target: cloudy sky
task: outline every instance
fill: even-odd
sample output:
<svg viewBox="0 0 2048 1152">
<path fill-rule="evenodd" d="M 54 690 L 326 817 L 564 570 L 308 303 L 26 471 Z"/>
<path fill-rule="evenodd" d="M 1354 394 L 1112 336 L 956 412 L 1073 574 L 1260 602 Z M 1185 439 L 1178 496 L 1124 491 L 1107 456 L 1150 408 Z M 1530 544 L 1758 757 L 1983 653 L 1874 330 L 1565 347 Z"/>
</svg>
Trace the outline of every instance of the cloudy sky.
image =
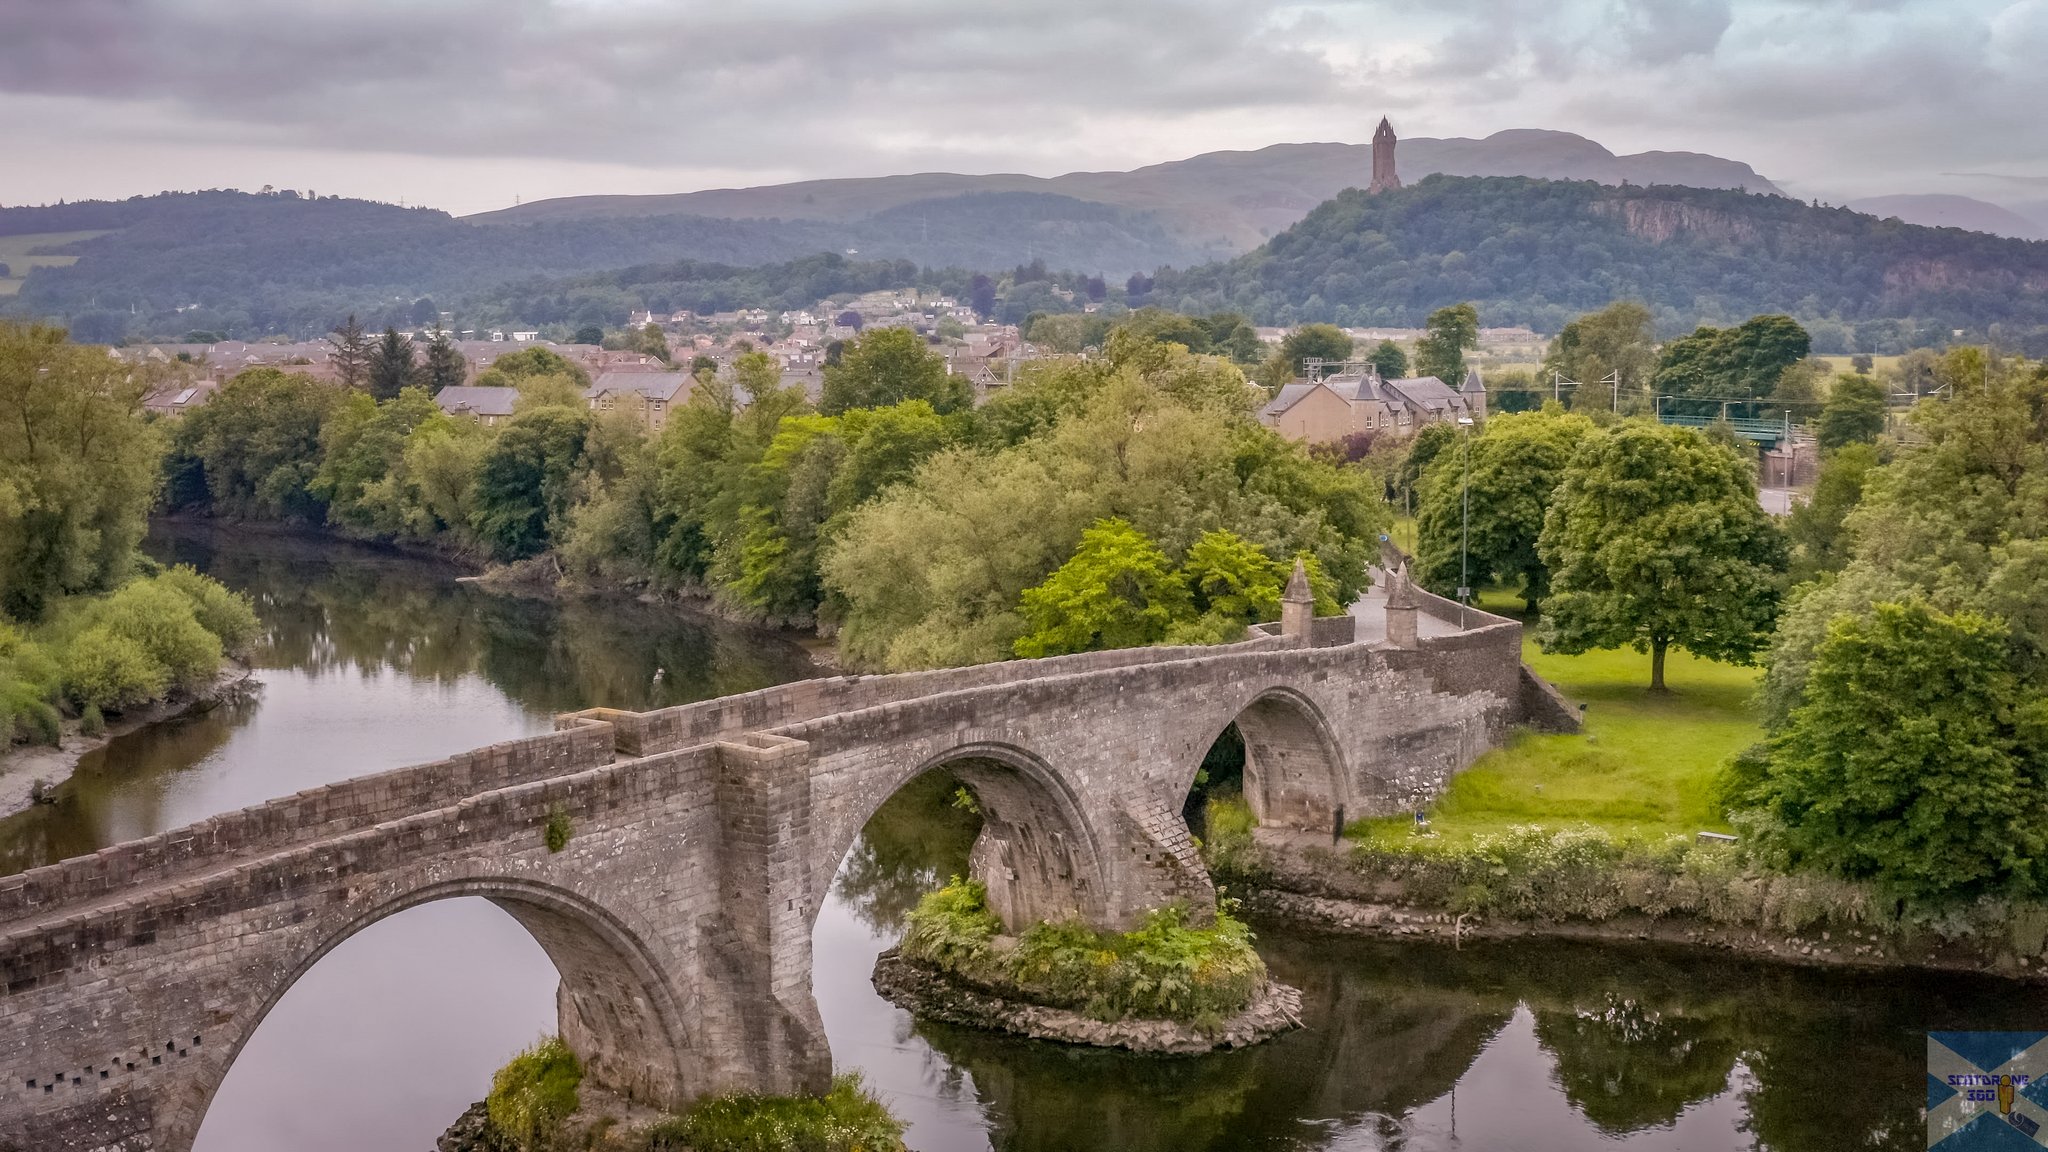
<svg viewBox="0 0 2048 1152">
<path fill-rule="evenodd" d="M 1309 140 L 1365 141 L 1382 112 L 1407 136 L 1480 136 L 1512 126 L 1575 130 L 1619 152 L 1690 149 L 1743 160 L 1796 193 L 1830 199 L 1890 192 L 1961 191 L 2007 201 L 2048 198 L 2048 0 L 1425 0 L 1288 3 L 1212 0 L 0 0 L 0 204 L 125 195 L 168 188 L 289 186 L 474 212 L 550 196 L 599 192 L 662 192 L 808 178 L 928 170 L 1058 172 L 1132 167 L 1213 150 Z"/>
</svg>

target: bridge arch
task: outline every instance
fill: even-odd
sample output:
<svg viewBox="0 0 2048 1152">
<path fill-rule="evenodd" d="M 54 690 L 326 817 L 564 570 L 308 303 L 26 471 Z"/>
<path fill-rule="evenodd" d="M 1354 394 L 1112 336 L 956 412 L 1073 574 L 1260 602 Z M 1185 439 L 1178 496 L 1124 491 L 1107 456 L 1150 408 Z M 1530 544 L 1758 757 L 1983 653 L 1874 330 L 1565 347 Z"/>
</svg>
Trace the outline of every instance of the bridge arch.
<svg viewBox="0 0 2048 1152">
<path fill-rule="evenodd" d="M 999 741 L 967 741 L 919 759 L 867 796 L 855 819 L 826 856 L 835 871 L 881 805 L 915 779 L 941 769 L 951 774 L 970 790 L 983 823 L 969 857 L 970 873 L 986 885 L 992 910 L 1013 930 L 1036 921 L 1076 918 L 1099 925 L 1111 917 L 1111 888 L 1104 834 L 1090 818 L 1090 809 L 1070 781 L 1040 756 L 1016 744 Z"/>
<path fill-rule="evenodd" d="M 422 905 L 467 897 L 483 898 L 506 912 L 530 934 L 556 968 L 558 1029 L 593 1082 L 633 1100 L 665 1105 L 679 1103 L 694 1077 L 679 1062 L 691 1033 L 658 964 L 635 931 L 616 914 L 584 896 L 553 884 L 515 877 L 479 876 L 439 881 L 401 891 L 335 927 L 322 930 L 311 948 L 292 962 L 269 987 L 252 991 L 262 999 L 235 1014 L 231 1033 L 206 1049 L 204 1073 L 190 1082 L 185 1099 L 164 1101 L 163 1148 L 190 1149 L 216 1096 L 244 1049 L 286 994 L 336 948 L 382 920 Z"/>
<path fill-rule="evenodd" d="M 1342 751 L 1321 708 L 1305 694 L 1283 685 L 1259 690 L 1202 745 L 1204 755 L 1233 723 L 1244 745 L 1244 796 L 1259 824 L 1329 833 L 1340 809 L 1359 815 L 1364 797 L 1354 797 Z M 1192 781 L 1195 768 L 1191 764 L 1186 775 Z"/>
</svg>

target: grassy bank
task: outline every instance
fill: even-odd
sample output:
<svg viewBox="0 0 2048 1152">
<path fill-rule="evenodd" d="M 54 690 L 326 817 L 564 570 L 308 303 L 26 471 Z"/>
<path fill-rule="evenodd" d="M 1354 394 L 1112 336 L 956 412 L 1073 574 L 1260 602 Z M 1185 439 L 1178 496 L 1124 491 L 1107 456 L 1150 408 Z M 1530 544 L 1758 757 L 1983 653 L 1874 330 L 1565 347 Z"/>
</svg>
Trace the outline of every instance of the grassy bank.
<svg viewBox="0 0 2048 1152">
<path fill-rule="evenodd" d="M 495 1074 L 485 1105 L 486 1122 L 466 1152 L 567 1152 L 572 1149 L 611 1152 L 903 1152 L 903 1125 L 862 1082 L 858 1072 L 837 1076 L 822 1097 L 738 1093 L 700 1099 L 682 1112 L 648 1121 L 642 1108 L 639 1120 L 621 1118 L 615 1100 L 598 1091 L 596 1104 L 583 1099 L 583 1066 L 558 1037 L 549 1036 L 517 1055 Z"/>
<path fill-rule="evenodd" d="M 1715 801 L 1715 780 L 1725 761 L 1763 736 L 1749 703 L 1760 670 L 1717 663 L 1674 651 L 1667 661 L 1668 692 L 1649 691 L 1649 655 L 1626 650 L 1593 652 L 1575 656 L 1549 655 L 1525 638 L 1523 659 L 1576 703 L 1586 704 L 1584 733 L 1575 736 L 1522 732 L 1459 774 L 1429 813 L 1431 838 L 1458 842 L 1528 824 L 1551 828 L 1587 825 L 1620 837 L 1649 838 L 1728 830 Z M 1360 842 L 1392 848 L 1418 838 L 1411 818 L 1359 821 L 1349 830 Z M 1481 605 L 1503 615 L 1518 615 L 1519 600 L 1509 593 L 1489 592 Z"/>
<path fill-rule="evenodd" d="M 1005 995 L 1053 1007 L 1073 1009 L 1100 1020 L 1166 1019 L 1208 1027 L 1245 1008 L 1266 982 L 1266 967 L 1252 947 L 1250 930 L 1222 907 L 1208 924 L 1189 925 L 1183 907 L 1171 906 L 1153 911 L 1137 929 L 1127 933 L 1104 933 L 1078 923 L 1043 923 L 1031 926 L 1013 944 L 999 940 L 1003 925 L 989 909 L 982 884 L 958 879 L 923 898 L 909 916 L 901 954 Z"/>
</svg>

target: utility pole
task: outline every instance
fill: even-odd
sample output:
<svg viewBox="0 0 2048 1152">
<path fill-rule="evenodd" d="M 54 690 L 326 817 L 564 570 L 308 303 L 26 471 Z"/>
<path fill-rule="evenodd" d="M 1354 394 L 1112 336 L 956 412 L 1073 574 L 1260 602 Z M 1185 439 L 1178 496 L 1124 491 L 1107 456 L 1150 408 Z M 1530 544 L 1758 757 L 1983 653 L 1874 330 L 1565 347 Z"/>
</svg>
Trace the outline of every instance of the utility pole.
<svg viewBox="0 0 2048 1152">
<path fill-rule="evenodd" d="M 1471 594 L 1469 579 L 1469 446 L 1474 419 L 1468 415 L 1457 418 L 1462 434 L 1461 438 L 1462 474 L 1461 578 L 1458 593 L 1460 608 L 1460 630 L 1464 630 L 1466 626 L 1465 609 L 1469 602 Z"/>
<path fill-rule="evenodd" d="M 1618 395 L 1621 384 L 1621 374 L 1618 367 L 1600 382 L 1612 384 L 1612 397 L 1611 411 L 1618 413 Z"/>
</svg>

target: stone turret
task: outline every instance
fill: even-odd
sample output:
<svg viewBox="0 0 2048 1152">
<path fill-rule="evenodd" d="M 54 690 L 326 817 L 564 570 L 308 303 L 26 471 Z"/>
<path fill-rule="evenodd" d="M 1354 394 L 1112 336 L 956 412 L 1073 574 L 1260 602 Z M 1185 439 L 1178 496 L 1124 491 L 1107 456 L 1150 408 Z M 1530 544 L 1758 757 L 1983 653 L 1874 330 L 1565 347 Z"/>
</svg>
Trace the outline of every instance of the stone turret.
<svg viewBox="0 0 2048 1152">
<path fill-rule="evenodd" d="M 1407 649 L 1418 647 L 1418 619 L 1419 603 L 1414 591 L 1405 560 L 1400 567 L 1389 575 L 1388 595 L 1385 610 L 1387 640 L 1396 647 Z"/>
<path fill-rule="evenodd" d="M 1482 420 L 1487 416 L 1486 393 L 1478 368 L 1474 366 L 1468 369 L 1468 373 L 1459 391 L 1474 419 Z"/>
<path fill-rule="evenodd" d="M 1283 594 L 1281 608 L 1281 636 L 1299 637 L 1306 643 L 1310 641 L 1314 616 L 1313 596 L 1303 561 L 1298 557 Z"/>
<path fill-rule="evenodd" d="M 1372 139 L 1372 176 L 1367 191 L 1373 193 L 1402 187 L 1396 170 L 1395 151 L 1397 140 L 1389 121 L 1383 117 Z"/>
</svg>

